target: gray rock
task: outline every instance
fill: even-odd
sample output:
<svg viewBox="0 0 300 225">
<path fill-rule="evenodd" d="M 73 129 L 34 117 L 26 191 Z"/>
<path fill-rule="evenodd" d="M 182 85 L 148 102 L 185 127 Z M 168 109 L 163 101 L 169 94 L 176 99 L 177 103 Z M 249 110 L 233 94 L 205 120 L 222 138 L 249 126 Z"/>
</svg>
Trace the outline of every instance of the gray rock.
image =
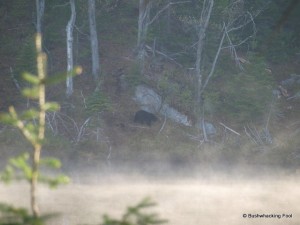
<svg viewBox="0 0 300 225">
<path fill-rule="evenodd" d="M 140 86 L 137 86 L 135 91 L 135 95 L 133 98 L 134 101 L 138 103 L 143 110 L 153 113 L 157 113 L 161 107 L 162 103 L 162 99 L 156 92 L 149 88 L 143 85 L 138 85 Z"/>
<path fill-rule="evenodd" d="M 189 120 L 187 116 L 181 113 L 175 109 L 171 107 L 167 104 L 164 104 L 161 109 L 159 113 L 164 116 L 165 116 L 170 119 L 174 121 L 175 122 L 180 123 L 186 126 L 192 126 L 192 124 L 190 120 Z"/>
<path fill-rule="evenodd" d="M 205 121 L 204 124 L 207 136 L 208 135 L 214 135 L 218 132 L 217 131 L 215 127 L 212 123 Z M 201 130 L 202 130 L 202 122 L 198 122 L 197 124 L 196 122 L 196 128 L 197 128 Z"/>
<path fill-rule="evenodd" d="M 181 113 L 177 110 L 171 107 L 167 104 L 162 104 L 162 100 L 161 96 L 157 94 L 154 90 L 143 85 L 138 85 L 140 86 L 137 86 L 135 91 L 135 95 L 132 99 L 139 104 L 141 108 L 142 109 L 148 112 L 154 113 L 158 113 L 174 121 L 175 122 L 182 124 L 186 126 L 192 126 L 191 122 L 186 115 L 185 115 Z"/>
</svg>

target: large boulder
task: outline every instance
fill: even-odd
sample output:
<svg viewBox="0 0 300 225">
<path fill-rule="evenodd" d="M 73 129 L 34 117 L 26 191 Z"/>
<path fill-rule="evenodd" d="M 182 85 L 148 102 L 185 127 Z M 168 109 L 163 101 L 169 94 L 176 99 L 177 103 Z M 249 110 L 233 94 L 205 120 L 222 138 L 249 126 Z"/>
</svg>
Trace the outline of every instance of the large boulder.
<svg viewBox="0 0 300 225">
<path fill-rule="evenodd" d="M 155 113 L 159 112 L 160 109 L 162 104 L 162 98 L 153 90 L 143 85 L 138 85 L 140 86 L 137 86 L 135 91 L 135 95 L 133 98 L 134 101 L 140 105 L 141 109 L 142 109 L 148 112 Z"/>
<path fill-rule="evenodd" d="M 163 105 L 160 111 L 158 112 L 162 115 L 165 116 L 170 119 L 174 121 L 175 122 L 182 124 L 186 126 L 192 126 L 192 124 L 190 120 L 189 120 L 187 116 L 181 113 L 175 109 L 171 107 L 167 104 L 163 104 Z"/>
<path fill-rule="evenodd" d="M 189 120 L 187 116 L 181 113 L 177 110 L 171 107 L 167 104 L 163 104 L 162 101 L 162 97 L 158 94 L 152 89 L 143 85 L 138 85 L 140 86 L 137 86 L 135 91 L 135 95 L 133 99 L 136 103 L 140 105 L 141 109 L 142 109 L 148 112 L 154 113 L 158 113 L 174 121 L 175 122 L 188 126 L 192 125 L 190 120 Z"/>
</svg>

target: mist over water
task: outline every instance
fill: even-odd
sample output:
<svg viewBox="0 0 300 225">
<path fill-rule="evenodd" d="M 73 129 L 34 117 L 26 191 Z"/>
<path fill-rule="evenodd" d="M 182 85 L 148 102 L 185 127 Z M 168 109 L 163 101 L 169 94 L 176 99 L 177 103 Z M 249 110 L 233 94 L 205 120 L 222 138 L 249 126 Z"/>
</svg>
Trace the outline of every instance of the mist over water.
<svg viewBox="0 0 300 225">
<path fill-rule="evenodd" d="M 52 220 L 49 224 L 99 224 L 104 213 L 119 218 L 125 211 L 127 206 L 133 206 L 146 197 L 150 197 L 158 205 L 149 210 L 159 214 L 161 218 L 167 219 L 169 225 L 226 225 L 239 225 L 243 224 L 252 225 L 261 224 L 266 225 L 270 224 L 300 225 L 300 201 L 299 176 L 277 171 L 260 168 L 233 168 L 225 170 L 224 167 L 210 169 L 192 166 L 190 171 L 186 166 L 176 167 L 159 163 L 150 165 L 121 166 L 110 168 L 104 166 L 97 168 L 79 168 L 69 171 L 73 179 L 72 184 L 60 187 L 53 191 L 43 186 L 39 186 L 39 201 L 42 213 L 59 212 L 60 216 Z M 0 185 L 0 201 L 12 203 L 16 206 L 29 207 L 28 185 L 24 183 L 16 183 L 9 186 Z"/>
</svg>

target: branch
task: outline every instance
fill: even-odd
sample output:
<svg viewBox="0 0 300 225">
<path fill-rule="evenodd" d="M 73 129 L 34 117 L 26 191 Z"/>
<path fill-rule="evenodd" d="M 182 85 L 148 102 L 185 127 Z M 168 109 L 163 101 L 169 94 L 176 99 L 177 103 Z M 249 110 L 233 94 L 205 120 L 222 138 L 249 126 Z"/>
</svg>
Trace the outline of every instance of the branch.
<svg viewBox="0 0 300 225">
<path fill-rule="evenodd" d="M 246 22 L 245 22 L 239 26 L 231 28 L 232 29 L 225 29 L 227 39 L 229 43 L 229 46 L 222 47 L 222 49 L 224 49 L 229 48 L 232 55 L 232 58 L 233 56 L 236 63 L 241 70 L 243 70 L 243 68 L 241 64 L 235 48 L 243 44 L 249 40 L 251 38 L 255 36 L 256 32 L 256 28 L 255 23 L 253 17 L 251 13 L 247 12 L 247 15 L 248 13 L 250 19 L 247 19 Z M 238 30 L 242 28 L 248 24 L 248 23 L 252 22 L 253 24 L 253 34 L 247 37 L 241 41 L 237 44 L 233 44 L 229 35 L 230 32 Z M 235 19 L 231 24 L 232 24 L 239 19 Z M 244 16 L 247 18 L 249 17 Z"/>
<path fill-rule="evenodd" d="M 180 1 L 178 2 L 171 2 L 166 5 L 159 11 L 157 13 L 147 25 L 148 26 L 152 24 L 160 15 L 161 14 L 166 10 L 172 5 L 180 4 L 189 3 L 192 1 Z"/>
<path fill-rule="evenodd" d="M 219 124 L 222 126 L 226 129 L 227 129 L 233 133 L 239 136 L 241 136 L 241 134 L 234 130 L 230 128 L 224 124 L 220 122 Z"/>
<path fill-rule="evenodd" d="M 19 83 L 15 77 L 12 67 L 10 67 L 10 69 L 11 77 L 15 85 L 19 92 L 22 92 L 21 88 L 19 84 Z"/>
<path fill-rule="evenodd" d="M 210 73 L 209 74 L 204 83 L 204 84 L 201 89 L 200 94 L 202 94 L 214 72 L 217 61 L 219 57 L 220 51 L 221 51 L 225 36 L 226 32 L 226 27 L 224 23 L 223 27 L 224 31 L 220 42 L 219 45 L 218 49 L 213 62 Z"/>
<path fill-rule="evenodd" d="M 84 135 L 85 133 L 85 129 L 87 126 L 91 118 L 90 116 L 89 118 L 85 120 L 85 121 L 82 125 L 78 131 L 78 133 L 76 139 L 76 143 L 79 143 L 81 139 Z"/>
<path fill-rule="evenodd" d="M 69 5 L 70 3 L 71 2 L 67 2 L 67 3 L 59 5 L 55 5 L 51 8 L 54 9 L 60 7 L 65 7 Z"/>
<path fill-rule="evenodd" d="M 253 37 L 252 35 L 250 36 L 249 36 L 243 40 L 239 43 L 238 44 L 234 44 L 227 46 L 222 47 L 222 49 L 225 49 L 233 47 L 237 47 L 243 44 L 249 40 L 249 39 Z"/>
<path fill-rule="evenodd" d="M 238 30 L 242 28 L 251 22 L 253 23 L 253 26 L 256 34 L 256 28 L 252 14 L 249 12 L 247 12 L 247 16 L 248 15 L 250 19 L 246 19 L 246 20 L 247 21 L 242 24 L 236 27 L 231 27 L 233 28 L 228 29 L 228 33 L 234 31 Z M 232 21 L 230 25 L 235 23 L 235 21 L 238 21 L 238 18 L 237 18 L 233 21 Z M 254 17 L 257 17 L 260 13 L 259 11 Z M 248 18 L 246 15 L 243 17 Z"/>
<path fill-rule="evenodd" d="M 19 118 L 17 113 L 14 107 L 12 106 L 9 107 L 9 112 L 11 116 L 11 117 L 15 122 L 15 126 L 19 128 L 19 129 L 27 140 L 33 145 L 31 146 L 35 146 L 36 142 L 36 138 L 33 134 L 33 133 L 28 130 L 25 126 L 24 122 Z"/>
<path fill-rule="evenodd" d="M 162 130 L 163 130 L 166 123 L 166 115 L 165 113 L 164 122 L 160 129 L 158 133 L 160 134 Z"/>
<path fill-rule="evenodd" d="M 243 69 L 243 68 L 239 60 L 238 59 L 238 58 L 235 47 L 232 42 L 230 37 L 226 29 L 225 30 L 226 36 L 228 41 L 229 41 L 230 46 L 229 46 L 231 54 L 233 55 L 231 56 L 234 56 L 235 61 L 238 66 L 242 71 Z"/>
<path fill-rule="evenodd" d="M 200 26 L 202 26 L 205 31 L 206 31 L 212 10 L 214 3 L 214 1 L 213 0 L 209 0 L 208 4 L 207 1 L 208 0 L 204 0 L 203 6 L 203 10 L 201 12 L 201 19 Z M 206 6 L 204 5 L 209 4 L 211 5 Z"/>
<path fill-rule="evenodd" d="M 82 92 L 81 90 L 81 95 L 83 99 L 83 104 L 85 109 L 87 109 L 86 101 L 85 97 Z"/>
<path fill-rule="evenodd" d="M 173 62 L 177 65 L 181 67 L 184 67 L 180 64 L 174 59 L 162 52 L 157 50 L 152 50 L 154 49 L 149 46 L 147 44 L 145 47 L 149 50 L 153 52 L 154 51 L 158 54 L 163 56 Z"/>
<path fill-rule="evenodd" d="M 246 127 L 244 125 L 244 130 L 246 134 L 250 139 L 251 140 L 256 144 L 259 145 L 256 141 L 251 135 L 252 134 L 248 134 L 250 133 L 248 132 Z"/>
</svg>

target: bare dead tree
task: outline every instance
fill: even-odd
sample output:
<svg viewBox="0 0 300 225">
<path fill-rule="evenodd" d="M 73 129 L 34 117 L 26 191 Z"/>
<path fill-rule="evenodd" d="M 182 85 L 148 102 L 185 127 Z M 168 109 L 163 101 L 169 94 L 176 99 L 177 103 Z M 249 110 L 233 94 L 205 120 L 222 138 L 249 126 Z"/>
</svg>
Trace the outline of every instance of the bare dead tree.
<svg viewBox="0 0 300 225">
<path fill-rule="evenodd" d="M 137 48 L 138 53 L 137 57 L 139 61 L 144 62 L 145 52 L 145 48 L 144 48 L 149 25 L 150 15 L 150 8 L 151 10 L 152 1 L 146 0 L 140 0 L 139 3 L 139 9 L 138 28 Z"/>
<path fill-rule="evenodd" d="M 98 81 L 100 73 L 100 66 L 99 55 L 98 38 L 96 26 L 96 22 L 95 9 L 96 8 L 95 4 L 95 0 L 89 0 L 88 3 L 89 24 L 90 34 L 90 40 L 92 56 L 92 74 L 94 78 L 95 81 Z"/>
<path fill-rule="evenodd" d="M 198 118 L 197 119 L 202 125 L 202 130 L 204 138 L 204 141 L 208 141 L 205 128 L 204 111 L 204 101 L 203 94 L 210 80 L 214 73 L 221 50 L 228 48 L 231 50 L 233 57 L 237 63 L 240 62 L 237 55 L 236 51 L 236 47 L 241 45 L 246 42 L 255 35 L 256 31 L 253 16 L 248 12 L 244 13 L 237 10 L 239 2 L 239 0 L 229 5 L 232 8 L 227 8 L 229 16 L 226 23 L 224 19 L 223 25 L 221 31 L 221 37 L 219 42 L 218 47 L 208 73 L 205 77 L 204 72 L 203 53 L 205 48 L 206 42 L 205 38 L 211 17 L 214 6 L 214 0 L 204 0 L 199 20 L 192 18 L 192 20 L 188 22 L 195 25 L 198 39 L 197 40 L 197 48 L 195 66 L 195 74 L 197 81 L 196 95 L 195 106 L 195 112 Z M 231 39 L 230 34 L 232 32 L 238 31 L 250 23 L 254 24 L 253 25 L 253 34 L 248 36 L 243 40 L 238 43 L 234 44 Z M 228 46 L 223 46 L 226 39 L 229 44 Z M 241 65 L 239 64 L 237 65 L 242 69 Z M 243 20 L 240 20 L 242 16 Z"/>
<path fill-rule="evenodd" d="M 67 97 L 70 97 L 72 95 L 73 91 L 73 79 L 71 74 L 73 70 L 74 65 L 73 60 L 73 31 L 75 23 L 76 17 L 75 0 L 70 0 L 71 14 L 71 16 L 66 28 L 67 38 L 67 70 L 68 76 L 66 80 L 66 93 Z"/>
<path fill-rule="evenodd" d="M 188 3 L 192 1 L 180 1 L 174 2 L 170 1 L 166 4 L 151 18 L 150 19 L 150 15 L 151 9 L 155 1 L 153 0 L 139 0 L 139 12 L 138 27 L 137 48 L 137 58 L 140 62 L 143 69 L 143 65 L 146 54 L 145 45 L 146 47 L 146 40 L 149 26 L 157 20 L 162 14 L 163 13 L 173 5 L 178 4 Z"/>
</svg>

